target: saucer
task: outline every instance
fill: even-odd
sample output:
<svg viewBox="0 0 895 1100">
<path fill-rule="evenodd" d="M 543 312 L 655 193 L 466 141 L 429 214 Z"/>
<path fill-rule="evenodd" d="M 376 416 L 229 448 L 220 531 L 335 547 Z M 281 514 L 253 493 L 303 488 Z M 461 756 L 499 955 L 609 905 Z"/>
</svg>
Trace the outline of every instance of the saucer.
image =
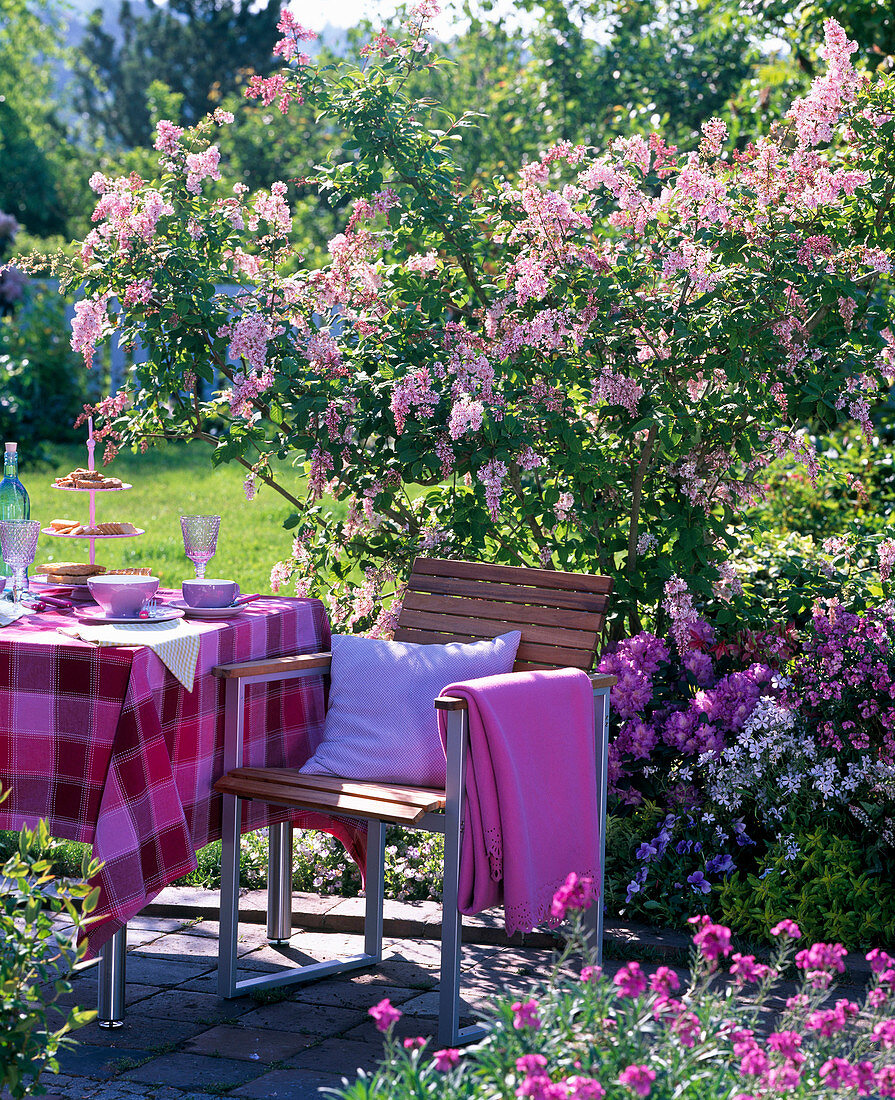
<svg viewBox="0 0 895 1100">
<path fill-rule="evenodd" d="M 181 610 L 186 618 L 190 618 L 210 620 L 224 620 L 234 618 L 243 612 L 242 606 L 231 606 L 203 608 L 193 607 L 187 604 L 182 600 L 173 600 L 169 606 Z"/>
<path fill-rule="evenodd" d="M 183 608 L 167 605 L 154 608 L 145 615 L 127 616 L 121 617 L 108 615 L 100 608 L 91 608 L 79 609 L 77 613 L 77 620 L 85 623 L 106 624 L 123 624 L 160 623 L 177 619 L 184 617 Z"/>
</svg>

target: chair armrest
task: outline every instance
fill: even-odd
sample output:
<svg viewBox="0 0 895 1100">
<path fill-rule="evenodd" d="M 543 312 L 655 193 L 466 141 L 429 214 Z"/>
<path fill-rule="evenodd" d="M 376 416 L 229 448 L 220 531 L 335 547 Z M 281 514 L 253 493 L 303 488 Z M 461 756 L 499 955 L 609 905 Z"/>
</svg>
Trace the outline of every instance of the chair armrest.
<svg viewBox="0 0 895 1100">
<path fill-rule="evenodd" d="M 449 711 L 464 710 L 468 709 L 468 701 L 460 698 L 440 696 L 435 699 L 434 703 L 436 710 Z M 613 675 L 595 674 L 588 674 L 594 691 L 613 687 L 617 682 L 617 677 Z"/>
<path fill-rule="evenodd" d="M 286 674 L 301 671 L 319 670 L 321 674 L 328 672 L 331 664 L 331 652 L 314 654 L 294 655 L 216 666 L 211 670 L 214 676 L 227 679 L 236 679 L 261 675 L 274 677 L 277 673 Z"/>
<path fill-rule="evenodd" d="M 468 710 L 468 702 L 465 698 L 440 696 L 435 699 L 434 704 L 436 710 L 451 711 Z"/>
</svg>

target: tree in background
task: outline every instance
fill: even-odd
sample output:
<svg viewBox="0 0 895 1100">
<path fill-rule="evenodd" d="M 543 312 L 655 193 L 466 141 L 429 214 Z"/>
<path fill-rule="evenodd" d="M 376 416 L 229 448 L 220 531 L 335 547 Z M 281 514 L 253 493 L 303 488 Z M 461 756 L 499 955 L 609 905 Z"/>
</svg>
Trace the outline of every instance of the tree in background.
<svg viewBox="0 0 895 1100">
<path fill-rule="evenodd" d="M 55 0 L 4 0 L 0 8 L 0 208 L 10 214 L 31 233 L 43 236 L 66 232 L 69 201 L 76 187 L 71 186 L 77 173 L 77 155 L 66 135 L 66 125 L 60 116 L 56 81 L 58 74 L 52 65 L 65 55 L 59 44 L 62 26 L 61 9 Z M 80 182 L 81 195 L 88 175 L 84 174 Z"/>
<path fill-rule="evenodd" d="M 112 144 L 130 147 L 151 145 L 152 120 L 146 91 L 153 80 L 161 80 L 182 98 L 182 121 L 193 125 L 242 83 L 247 72 L 267 75 L 273 65 L 279 5 L 273 2 L 260 10 L 236 0 L 151 0 L 147 17 L 136 16 L 128 0 L 122 0 L 118 21 L 119 35 L 104 29 L 99 8 L 91 17 L 81 50 L 92 71 L 84 69 L 78 81 L 78 107 L 89 115 L 93 124 Z"/>
<path fill-rule="evenodd" d="M 781 35 L 792 43 L 799 63 L 813 75 L 815 65 L 814 56 L 809 44 L 816 40 L 825 19 L 836 18 L 843 26 L 847 34 L 859 44 L 861 62 L 870 67 L 885 65 L 891 68 L 895 59 L 895 8 L 890 0 L 802 0 L 794 4 L 789 0 L 751 0 L 752 16 L 762 25 L 774 27 Z"/>
</svg>

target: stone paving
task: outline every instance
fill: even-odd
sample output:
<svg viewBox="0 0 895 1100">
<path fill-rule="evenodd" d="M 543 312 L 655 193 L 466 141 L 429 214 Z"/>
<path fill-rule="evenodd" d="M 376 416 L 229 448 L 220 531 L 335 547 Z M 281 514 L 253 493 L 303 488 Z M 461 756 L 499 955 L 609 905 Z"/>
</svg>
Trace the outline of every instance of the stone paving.
<svg viewBox="0 0 895 1100">
<path fill-rule="evenodd" d="M 385 937 L 383 963 L 376 969 L 225 1002 L 216 992 L 217 922 L 210 920 L 139 916 L 128 927 L 126 1021 L 120 1029 L 102 1030 L 95 1022 L 77 1031 L 78 1046 L 60 1057 L 60 1073 L 41 1078 L 51 1095 L 69 1100 L 196 1100 L 210 1096 L 316 1098 L 322 1088 L 353 1078 L 357 1068 L 372 1070 L 382 1057 L 382 1040 L 366 1010 L 385 996 L 405 1014 L 395 1029 L 400 1036 L 433 1035 L 436 1023 L 439 951 L 437 939 Z M 523 993 L 548 973 L 554 955 L 550 948 L 475 943 L 463 946 L 465 1022 L 499 993 Z M 239 945 L 240 967 L 247 971 L 270 971 L 290 957 L 295 962 L 350 954 L 363 950 L 362 936 L 343 931 L 297 930 L 288 948 L 271 948 L 263 924 L 241 924 Z M 63 1004 L 95 1007 L 97 984 L 95 970 L 81 970 Z"/>
<path fill-rule="evenodd" d="M 396 1028 L 399 1036 L 433 1035 L 436 1026 L 439 947 L 433 907 L 388 904 L 383 963 L 376 969 L 226 1001 L 216 994 L 217 923 L 207 915 L 211 904 L 190 905 L 186 894 L 182 906 L 156 905 L 175 916 L 144 914 L 130 922 L 128 936 L 126 1019 L 121 1029 L 103 1030 L 95 1022 L 77 1031 L 78 1046 L 60 1056 L 60 1073 L 41 1078 L 52 1100 L 207 1100 L 208 1095 L 307 1100 L 353 1076 L 358 1068 L 372 1070 L 382 1057 L 382 1040 L 366 1010 L 386 996 L 404 1013 Z M 469 938 L 492 942 L 463 943 L 463 991 L 467 1023 L 498 994 L 526 994 L 547 975 L 556 956 L 545 933 L 500 944 L 499 918 L 487 916 L 473 923 Z M 296 932 L 287 948 L 270 947 L 263 922 L 240 925 L 240 966 L 246 971 L 270 971 L 286 958 L 299 962 L 362 951 L 358 912 L 344 912 L 325 929 L 325 914 L 343 902 L 306 904 L 306 920 L 295 919 Z M 629 958 L 680 963 L 685 937 L 621 927 L 609 929 L 610 952 L 622 957 L 605 965 L 610 976 Z M 95 969 L 81 970 L 63 1003 L 95 1008 L 97 985 Z M 261 918 L 257 898 L 245 898 L 250 917 Z M 424 926 L 429 936 L 388 934 Z M 860 995 L 859 985 L 839 988 L 838 996 Z M 687 971 L 677 968 L 683 982 Z"/>
</svg>

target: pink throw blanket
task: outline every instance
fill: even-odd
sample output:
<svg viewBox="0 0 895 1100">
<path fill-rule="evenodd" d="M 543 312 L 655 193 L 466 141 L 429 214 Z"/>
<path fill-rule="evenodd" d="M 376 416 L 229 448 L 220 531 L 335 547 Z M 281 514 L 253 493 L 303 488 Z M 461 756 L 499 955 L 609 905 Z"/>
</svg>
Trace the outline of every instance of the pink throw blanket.
<svg viewBox="0 0 895 1100">
<path fill-rule="evenodd" d="M 504 674 L 449 685 L 441 694 L 464 698 L 469 702 L 469 748 L 466 773 L 466 809 L 461 851 L 459 907 L 468 916 L 503 902 L 507 932 L 528 931 L 548 916 L 552 897 L 571 871 L 598 878 L 599 858 L 595 764 L 593 688 L 586 673 L 572 669 Z M 442 742 L 446 745 L 446 712 L 438 712 Z"/>
</svg>

